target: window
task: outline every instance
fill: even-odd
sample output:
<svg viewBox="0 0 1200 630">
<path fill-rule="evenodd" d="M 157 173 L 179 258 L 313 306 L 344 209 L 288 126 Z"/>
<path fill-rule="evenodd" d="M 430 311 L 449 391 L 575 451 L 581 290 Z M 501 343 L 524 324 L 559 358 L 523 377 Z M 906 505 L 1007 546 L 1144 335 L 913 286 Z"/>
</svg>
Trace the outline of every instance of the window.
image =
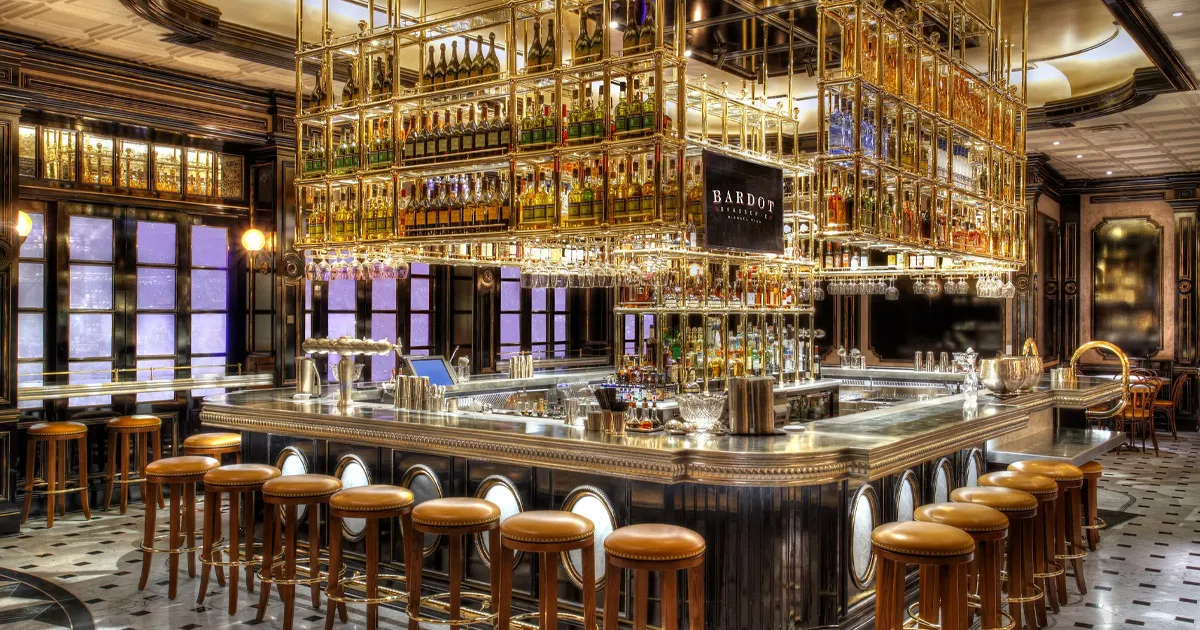
<svg viewBox="0 0 1200 630">
<path fill-rule="evenodd" d="M 521 329 L 521 302 L 520 269 L 516 267 L 502 267 L 500 277 L 500 359 L 504 360 L 520 353 L 522 340 Z"/>
<path fill-rule="evenodd" d="M 227 336 L 229 297 L 229 258 L 228 229 L 221 227 L 193 225 L 191 229 L 191 324 L 190 328 L 192 376 L 198 378 L 208 374 L 224 374 L 228 347 Z M 192 395 L 203 396 L 225 391 L 218 388 L 210 389 L 192 390 Z"/>
<path fill-rule="evenodd" d="M 431 269 L 428 264 L 418 263 L 411 263 L 410 268 L 410 289 L 409 294 L 410 304 L 408 354 L 423 355 L 430 355 L 434 349 L 433 337 L 432 282 Z"/>
<path fill-rule="evenodd" d="M 75 164 L 76 152 L 75 141 L 76 133 L 71 130 L 66 130 L 43 128 L 42 132 L 44 177 L 50 179 L 75 180 Z"/>
<path fill-rule="evenodd" d="M 32 126 L 19 126 L 19 174 L 22 176 L 33 177 L 37 177 L 37 128 Z"/>
<path fill-rule="evenodd" d="M 397 331 L 399 312 L 397 294 L 398 281 L 394 279 L 376 279 L 371 281 L 371 294 L 370 339 L 385 339 L 393 343 L 397 342 Z M 369 381 L 389 381 L 396 366 L 396 353 L 388 353 L 383 355 L 372 356 Z"/>
<path fill-rule="evenodd" d="M 329 280 L 326 292 L 328 301 L 327 338 L 334 339 L 344 336 L 357 337 L 356 330 L 356 294 L 357 284 L 355 280 L 347 279 Z M 339 355 L 330 352 L 328 356 L 328 379 L 332 382 L 336 380 L 336 366 L 340 359 Z"/>
<path fill-rule="evenodd" d="M 112 138 L 83 133 L 83 144 L 82 182 L 92 184 L 111 185 L 114 165 L 113 158 L 113 140 Z"/>
<path fill-rule="evenodd" d="M 17 344 L 17 360 L 18 386 L 39 386 L 43 383 L 41 373 L 45 371 L 46 269 L 46 215 L 41 213 L 29 213 L 33 228 L 20 248 L 17 271 L 18 277 L 18 306 L 17 325 L 19 333 Z M 18 404 L 18 408 L 36 408 L 42 406 L 42 401 L 25 401 Z"/>
<path fill-rule="evenodd" d="M 70 384 L 87 384 L 111 382 L 113 365 L 114 279 L 114 222 L 112 218 L 74 215 L 69 217 L 68 238 L 68 301 L 67 308 L 68 368 L 72 373 L 69 378 Z M 111 402 L 111 396 L 89 396 L 68 399 L 69 406 L 86 406 L 105 405 Z"/>
<path fill-rule="evenodd" d="M 136 340 L 135 347 L 137 380 L 157 380 L 174 378 L 176 348 L 177 310 L 176 290 L 177 286 L 176 249 L 177 226 L 173 223 L 138 221 L 136 231 L 136 281 L 135 318 Z M 137 393 L 137 402 L 168 400 L 174 399 L 174 392 Z M 202 297 L 201 302 L 210 303 L 212 286 L 193 286 L 193 305 L 197 304 L 197 293 L 202 293 L 209 298 Z"/>
<path fill-rule="evenodd" d="M 187 190 L 188 195 L 214 196 L 215 192 L 215 154 L 210 151 L 187 149 Z"/>
<path fill-rule="evenodd" d="M 567 288 L 533 288 L 531 292 L 531 314 L 530 327 L 531 349 L 535 357 L 542 358 L 550 357 L 565 358 L 567 354 Z"/>
</svg>

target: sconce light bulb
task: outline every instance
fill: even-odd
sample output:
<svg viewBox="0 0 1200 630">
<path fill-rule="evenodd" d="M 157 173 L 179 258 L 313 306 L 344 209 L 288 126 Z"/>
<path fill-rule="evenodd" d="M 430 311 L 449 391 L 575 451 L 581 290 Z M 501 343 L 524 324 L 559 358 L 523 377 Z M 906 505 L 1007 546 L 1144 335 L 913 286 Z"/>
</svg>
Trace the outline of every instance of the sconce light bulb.
<svg viewBox="0 0 1200 630">
<path fill-rule="evenodd" d="M 256 228 L 251 228 L 242 235 L 241 241 L 244 248 L 250 252 L 256 252 L 260 251 L 264 248 L 266 241 L 265 234 Z"/>
<path fill-rule="evenodd" d="M 19 236 L 23 238 L 28 236 L 31 233 L 33 226 L 31 218 L 25 211 L 19 211 L 16 224 L 16 230 Z"/>
</svg>

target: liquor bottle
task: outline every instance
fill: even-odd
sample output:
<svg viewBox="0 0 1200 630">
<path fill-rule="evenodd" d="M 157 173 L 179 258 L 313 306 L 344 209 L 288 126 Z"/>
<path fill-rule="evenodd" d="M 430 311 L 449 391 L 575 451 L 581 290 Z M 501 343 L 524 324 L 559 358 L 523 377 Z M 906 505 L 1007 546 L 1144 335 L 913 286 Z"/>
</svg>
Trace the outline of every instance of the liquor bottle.
<svg viewBox="0 0 1200 630">
<path fill-rule="evenodd" d="M 482 154 L 488 150 L 488 141 L 487 141 L 489 122 L 487 118 L 487 108 L 481 104 L 479 107 L 480 115 L 480 120 L 475 123 L 474 116 L 474 109 L 472 109 L 472 127 L 474 135 L 472 142 L 472 150 L 477 154 Z"/>
<path fill-rule="evenodd" d="M 581 217 L 588 220 L 594 219 L 603 209 L 602 196 L 598 194 L 598 190 L 599 184 L 593 168 L 589 168 L 588 171 L 586 181 L 582 182 L 581 191 Z"/>
<path fill-rule="evenodd" d="M 654 177 L 654 172 L 651 155 L 647 155 L 645 159 L 644 177 L 641 186 L 641 212 L 648 220 L 654 216 L 657 190 L 657 182 Z"/>
<path fill-rule="evenodd" d="M 397 229 L 396 233 L 403 236 L 412 224 L 411 217 L 412 205 L 407 186 L 400 186 L 394 216 L 397 223 Z"/>
<path fill-rule="evenodd" d="M 489 53 L 485 60 L 483 77 L 490 80 L 499 76 L 500 70 L 500 62 L 495 47 L 495 33 L 489 33 Z"/>
<path fill-rule="evenodd" d="M 644 1 L 645 13 L 642 26 L 638 31 L 638 47 L 640 51 L 646 51 L 651 50 L 654 46 L 656 32 L 656 28 L 654 20 L 654 9 L 649 0 Z"/>
<path fill-rule="evenodd" d="M 434 46 L 430 45 L 428 48 L 428 55 L 427 64 L 422 76 L 422 84 L 427 87 L 431 87 L 435 85 L 435 78 L 436 72 L 434 56 Z"/>
<path fill-rule="evenodd" d="M 551 221 L 554 215 L 555 205 L 555 199 L 552 193 L 552 182 L 548 173 L 543 176 L 536 200 L 538 209 L 537 220 L 542 223 Z"/>
<path fill-rule="evenodd" d="M 319 68 L 311 98 L 311 104 L 316 109 L 323 109 L 329 106 L 329 93 L 327 90 L 327 79 L 326 68 L 323 63 Z"/>
<path fill-rule="evenodd" d="M 604 26 L 598 18 L 595 22 L 595 27 L 589 39 L 589 57 L 590 61 L 598 61 L 603 57 L 604 31 Z"/>
<path fill-rule="evenodd" d="M 636 3 L 631 0 L 627 0 L 625 7 L 625 19 L 622 43 L 622 49 L 624 54 L 632 54 L 637 52 L 639 36 L 637 21 L 633 13 Z"/>
<path fill-rule="evenodd" d="M 579 108 L 579 117 L 580 121 L 578 137 L 581 140 L 591 139 L 594 132 L 594 125 L 592 115 L 591 85 L 588 85 L 585 89 L 585 98 L 582 103 L 576 102 Z"/>
<path fill-rule="evenodd" d="M 356 76 L 358 73 L 358 64 L 351 61 L 349 77 L 343 87 L 341 98 L 341 107 L 349 107 L 354 105 L 358 102 L 359 90 Z"/>
<path fill-rule="evenodd" d="M 446 85 L 453 86 L 459 83 L 460 64 L 457 51 L 457 40 L 451 40 L 451 46 L 452 54 L 449 62 L 446 68 Z"/>
<path fill-rule="evenodd" d="M 533 38 L 532 42 L 527 42 L 525 54 L 526 62 L 526 68 L 528 72 L 537 72 L 541 70 L 542 54 L 542 47 L 540 39 L 540 28 L 541 30 L 540 16 L 536 16 L 533 28 Z"/>
<path fill-rule="evenodd" d="M 465 223 L 466 208 L 469 195 L 468 181 L 466 177 L 459 175 L 456 181 L 456 194 L 453 199 L 451 210 L 450 225 L 460 226 Z"/>
<path fill-rule="evenodd" d="M 629 104 L 626 97 L 625 86 L 621 87 L 619 100 L 615 108 L 614 115 L 614 134 L 622 134 L 629 130 Z"/>
<path fill-rule="evenodd" d="M 828 223 L 832 225 L 840 225 L 844 223 L 845 205 L 840 189 L 840 180 L 838 172 L 835 170 L 831 176 L 830 189 L 830 194 L 827 200 L 827 213 L 826 215 Z"/>
<path fill-rule="evenodd" d="M 833 244 L 827 241 L 825 244 L 825 251 L 823 259 L 823 268 L 830 269 L 834 267 Z"/>
<path fill-rule="evenodd" d="M 438 157 L 437 144 L 437 135 L 440 128 L 438 115 L 435 111 L 432 115 L 432 121 L 425 134 L 425 158 L 429 160 L 434 160 Z"/>
<path fill-rule="evenodd" d="M 627 129 L 629 132 L 642 131 L 642 118 L 643 104 L 639 81 L 636 77 L 633 81 L 633 92 L 628 104 L 628 116 Z"/>
<path fill-rule="evenodd" d="M 586 10 L 580 10 L 578 35 L 573 50 L 573 65 L 580 65 L 592 61 L 590 52 L 591 48 L 590 38 L 587 30 L 586 15 Z"/>
<path fill-rule="evenodd" d="M 565 145 L 567 140 L 567 121 L 568 115 L 566 102 L 561 105 L 561 115 L 556 120 L 557 130 L 559 130 L 559 135 L 555 137 L 558 144 Z"/>
<path fill-rule="evenodd" d="M 433 85 L 437 88 L 445 87 L 447 83 L 447 70 L 448 68 L 445 54 L 446 50 L 445 43 L 440 43 L 440 58 L 435 68 L 433 78 Z"/>
<path fill-rule="evenodd" d="M 639 179 L 639 170 L 638 163 L 631 159 L 631 169 L 626 186 L 625 195 L 625 202 L 626 214 L 628 218 L 640 218 L 642 197 L 642 190 Z"/>
<path fill-rule="evenodd" d="M 371 72 L 369 93 L 371 97 L 380 97 L 383 93 L 383 61 L 381 57 L 371 58 L 370 65 Z"/>
<path fill-rule="evenodd" d="M 542 47 L 540 69 L 543 70 L 549 70 L 557 65 L 558 58 L 556 45 L 555 28 L 554 20 L 551 17 L 548 21 L 547 35 Z"/>
<path fill-rule="evenodd" d="M 478 130 L 475 120 L 475 111 L 473 107 L 467 106 L 467 119 L 460 127 L 460 133 L 461 137 L 460 144 L 460 150 L 464 157 L 472 157 L 475 152 L 475 142 Z"/>
<path fill-rule="evenodd" d="M 406 139 L 405 155 L 406 159 L 421 160 L 425 159 L 425 131 L 428 127 L 428 120 L 426 116 L 419 119 L 414 114 L 414 121 L 419 121 L 418 125 L 409 135 Z"/>
<path fill-rule="evenodd" d="M 498 148 L 502 153 L 506 153 L 511 150 L 512 122 L 510 118 L 497 107 L 497 119 L 493 124 L 499 124 L 499 141 Z"/>
<path fill-rule="evenodd" d="M 901 217 L 901 237 L 910 241 L 917 241 L 915 208 L 913 208 L 911 196 L 907 193 L 905 193 L 902 204 Z"/>
<path fill-rule="evenodd" d="M 486 129 L 484 147 L 489 153 L 501 152 L 499 139 L 500 123 L 499 119 L 487 119 L 487 106 L 483 107 L 484 120 L 487 124 Z M 503 149 L 507 150 L 507 146 Z"/>
<path fill-rule="evenodd" d="M 618 176 L 609 182 L 609 196 L 612 200 L 612 220 L 616 222 L 623 221 L 626 215 L 625 169 L 625 164 L 622 160 L 618 165 Z"/>
<path fill-rule="evenodd" d="M 449 178 L 441 181 L 439 185 L 440 189 L 438 200 L 438 215 L 436 227 L 443 228 L 452 225 L 451 215 L 453 211 L 453 180 Z"/>
<path fill-rule="evenodd" d="M 452 121 L 450 115 L 449 110 L 444 110 L 442 114 L 441 124 L 437 129 L 435 154 L 439 161 L 447 158 L 450 154 L 450 130 L 452 126 Z"/>
<path fill-rule="evenodd" d="M 530 109 L 529 98 L 521 100 L 522 109 L 520 115 L 520 125 L 519 146 L 527 146 L 531 144 L 533 140 L 533 120 Z"/>
<path fill-rule="evenodd" d="M 917 219 L 918 229 L 918 237 L 921 242 L 926 243 L 932 240 L 932 233 L 933 229 L 931 211 L 928 203 L 921 203 Z"/>
<path fill-rule="evenodd" d="M 668 161 L 668 168 L 666 174 L 666 181 L 663 191 L 663 212 L 665 220 L 670 221 L 676 221 L 679 219 L 678 215 L 679 203 L 678 196 L 679 188 L 678 175 L 676 171 L 676 160 L 672 156 Z"/>
<path fill-rule="evenodd" d="M 579 140 L 582 136 L 581 128 L 583 115 L 578 90 L 574 90 L 572 100 L 573 105 L 567 117 L 567 141 L 573 141 Z"/>
<path fill-rule="evenodd" d="M 568 194 L 567 215 L 568 220 L 573 222 L 581 219 L 583 215 L 581 207 L 583 202 L 583 182 L 580 176 L 580 171 L 577 166 L 573 171 L 571 188 Z"/>
<path fill-rule="evenodd" d="M 654 133 L 656 126 L 656 100 L 654 80 L 652 75 L 649 80 L 649 87 L 641 106 L 641 128 L 647 133 Z"/>
<path fill-rule="evenodd" d="M 698 228 L 703 224 L 704 216 L 704 210 L 703 187 L 699 161 L 693 163 L 692 175 L 686 193 L 686 209 L 687 221 L 694 228 Z"/>
<path fill-rule="evenodd" d="M 463 134 L 462 123 L 462 109 L 458 108 L 455 121 L 447 128 L 448 146 L 447 154 L 452 158 L 458 157 L 462 151 L 462 147 L 461 143 Z"/>
<path fill-rule="evenodd" d="M 843 244 L 841 248 L 841 262 L 839 266 L 842 268 L 852 268 L 852 259 L 853 255 L 851 247 Z"/>
<path fill-rule="evenodd" d="M 557 144 L 561 141 L 561 137 L 558 131 L 558 126 L 557 117 L 552 115 L 550 104 L 542 104 L 542 114 L 539 125 L 542 133 L 542 144 Z"/>
</svg>

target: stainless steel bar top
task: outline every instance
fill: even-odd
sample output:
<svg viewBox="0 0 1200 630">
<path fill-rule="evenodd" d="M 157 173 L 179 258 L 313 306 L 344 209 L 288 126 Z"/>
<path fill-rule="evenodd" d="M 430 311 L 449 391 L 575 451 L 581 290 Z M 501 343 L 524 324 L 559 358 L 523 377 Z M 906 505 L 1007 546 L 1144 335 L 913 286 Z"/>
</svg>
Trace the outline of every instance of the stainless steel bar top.
<svg viewBox="0 0 1200 630">
<path fill-rule="evenodd" d="M 616 436 L 589 432 L 556 421 L 466 412 L 447 413 L 398 411 L 385 404 L 358 403 L 341 413 L 331 401 L 292 401 L 290 389 L 254 390 L 207 397 L 200 418 L 205 427 L 274 434 L 464 457 L 521 465 L 534 465 L 662 483 L 689 482 L 720 485 L 795 486 L 825 484 L 849 478 L 876 479 L 1028 426 L 1030 414 L 1049 408 L 1083 408 L 1118 398 L 1121 385 L 1110 380 L 1081 377 L 1073 387 L 1050 390 L 1047 377 L 1033 392 L 1002 401 L 981 395 L 976 410 L 964 410 L 962 396 L 952 396 L 807 423 L 802 431 L 785 431 L 773 436 L 677 436 L 660 433 Z"/>
<path fill-rule="evenodd" d="M 1055 430 L 1046 430 L 1012 441 L 1008 441 L 1003 446 L 995 447 L 989 446 L 987 453 L 988 461 L 1000 464 L 1008 464 L 1027 459 L 1042 459 L 1059 461 L 1078 466 L 1091 461 L 1125 442 L 1125 435 L 1121 432 L 1092 429 L 1059 428 Z"/>
</svg>

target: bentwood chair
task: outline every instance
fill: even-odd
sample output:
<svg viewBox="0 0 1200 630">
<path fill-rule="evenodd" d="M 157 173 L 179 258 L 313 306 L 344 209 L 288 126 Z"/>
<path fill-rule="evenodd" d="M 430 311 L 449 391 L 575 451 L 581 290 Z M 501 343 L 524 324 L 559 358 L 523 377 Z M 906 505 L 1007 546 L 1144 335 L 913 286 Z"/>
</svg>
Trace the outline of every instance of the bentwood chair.
<svg viewBox="0 0 1200 630">
<path fill-rule="evenodd" d="M 1129 403 L 1123 411 L 1121 417 L 1123 426 L 1118 426 L 1118 430 L 1127 431 L 1129 448 L 1134 448 L 1136 438 L 1140 432 L 1142 439 L 1142 452 L 1146 452 L 1146 436 L 1148 432 L 1153 444 L 1156 457 L 1160 454 L 1154 424 L 1154 403 L 1161 385 L 1161 381 L 1153 380 L 1149 380 L 1133 384 L 1129 387 Z"/>
<path fill-rule="evenodd" d="M 1168 418 L 1168 426 L 1172 435 L 1172 440 L 1177 440 L 1176 418 L 1177 412 L 1181 404 L 1182 395 L 1187 381 L 1191 378 L 1191 374 L 1184 374 L 1175 380 L 1172 386 L 1169 399 L 1154 400 L 1153 410 L 1156 412 L 1161 412 Z"/>
</svg>

